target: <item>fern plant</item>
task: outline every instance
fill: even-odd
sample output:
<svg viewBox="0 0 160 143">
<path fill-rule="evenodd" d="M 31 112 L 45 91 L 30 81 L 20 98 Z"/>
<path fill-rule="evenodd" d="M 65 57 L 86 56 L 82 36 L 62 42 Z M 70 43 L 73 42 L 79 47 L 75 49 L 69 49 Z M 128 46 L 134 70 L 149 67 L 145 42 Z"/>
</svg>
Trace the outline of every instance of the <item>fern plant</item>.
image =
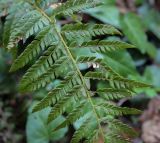
<svg viewBox="0 0 160 143">
<path fill-rule="evenodd" d="M 119 49 L 134 48 L 134 46 L 120 41 L 110 40 L 99 40 L 97 37 L 101 35 L 121 35 L 120 31 L 109 25 L 89 23 L 85 24 L 80 21 L 75 21 L 71 24 L 66 24 L 60 27 L 56 16 L 72 16 L 74 14 L 83 10 L 103 4 L 100 0 L 68 0 L 62 4 L 54 0 L 48 0 L 44 1 L 38 0 L 28 0 L 21 3 L 27 10 L 21 9 L 21 14 L 17 13 L 18 8 L 8 16 L 5 26 L 4 41 L 4 45 L 6 45 L 7 49 L 16 53 L 19 40 L 26 41 L 29 37 L 34 35 L 34 38 L 21 54 L 17 56 L 10 69 L 11 72 L 15 71 L 35 61 L 29 68 L 23 77 L 20 83 L 20 91 L 25 92 L 31 92 L 45 87 L 51 83 L 56 79 L 61 79 L 60 84 L 50 90 L 48 94 L 34 107 L 33 112 L 39 111 L 50 106 L 52 109 L 48 117 L 48 123 L 67 112 L 66 120 L 55 129 L 56 130 L 72 124 L 80 118 L 87 115 L 87 117 L 79 129 L 76 130 L 72 138 L 71 143 L 79 143 L 81 140 L 85 143 L 96 143 L 101 137 L 104 143 L 126 143 L 130 142 L 132 137 L 136 136 L 136 132 L 132 128 L 127 126 L 116 118 L 123 115 L 134 114 L 139 114 L 140 110 L 120 107 L 112 101 L 123 98 L 128 98 L 133 96 L 135 88 L 148 87 L 146 84 L 124 78 L 114 71 L 112 69 L 102 58 L 98 58 L 95 54 L 101 54 L 111 52 Z M 93 92 L 88 83 L 95 80 L 103 80 L 106 84 L 106 88 L 94 90 Z M 95 67 L 94 70 L 90 71 L 85 74 L 82 73 L 79 67 L 80 63 L 86 63 L 90 67 Z M 77 56 L 74 52 L 80 49 L 87 49 L 92 52 L 94 56 L 90 56 L 86 54 L 82 56 Z"/>
</svg>

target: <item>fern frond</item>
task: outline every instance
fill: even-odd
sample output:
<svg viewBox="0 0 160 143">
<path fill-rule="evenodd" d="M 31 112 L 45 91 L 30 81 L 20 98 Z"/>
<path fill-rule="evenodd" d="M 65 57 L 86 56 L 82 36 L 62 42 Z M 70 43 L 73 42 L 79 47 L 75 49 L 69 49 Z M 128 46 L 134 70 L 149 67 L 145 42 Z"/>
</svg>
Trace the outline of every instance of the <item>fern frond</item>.
<svg viewBox="0 0 160 143">
<path fill-rule="evenodd" d="M 105 88 L 103 89 L 99 89 L 95 92 L 97 93 L 106 100 L 110 101 L 111 100 L 116 100 L 114 99 L 118 100 L 116 99 L 128 98 L 133 97 L 133 93 L 124 89 L 119 89 L 109 88 Z"/>
<path fill-rule="evenodd" d="M 39 30 L 40 29 L 44 27 L 45 25 L 49 25 L 49 24 L 48 20 L 36 11 L 32 11 L 28 13 L 21 18 L 20 18 L 18 23 L 16 23 L 11 32 L 11 34 L 7 48 L 10 49 L 15 46 L 16 42 L 20 40 L 20 39 L 24 37 L 27 38 L 31 35 L 38 32 Z"/>
<path fill-rule="evenodd" d="M 16 25 L 17 21 L 19 21 L 19 18 L 22 17 L 20 16 L 24 14 L 24 8 L 25 10 L 24 2 L 18 3 L 15 2 L 10 9 L 9 8 L 8 14 L 6 18 L 4 26 L 3 39 L 3 44 L 6 49 L 7 46 L 11 35 L 11 31 L 12 31 L 14 26 Z"/>
<path fill-rule="evenodd" d="M 105 143 L 131 143 L 131 141 L 123 138 L 124 137 L 119 136 L 121 135 L 110 133 L 112 134 L 108 134 L 106 138 L 105 136 Z"/>
<path fill-rule="evenodd" d="M 109 128 L 114 132 L 118 132 L 116 133 L 120 134 L 125 137 L 130 138 L 134 138 L 138 135 L 136 131 L 132 128 L 118 120 L 114 119 L 112 120 L 110 120 L 109 123 Z"/>
<path fill-rule="evenodd" d="M 101 109 L 106 112 L 104 113 L 108 115 L 119 116 L 125 115 L 136 114 L 140 114 L 141 112 L 142 111 L 133 108 L 121 107 L 116 106 L 111 104 L 106 103 L 102 103 L 98 105 L 97 104 L 97 109 Z"/>
<path fill-rule="evenodd" d="M 35 38 L 36 39 L 32 41 L 31 44 L 28 45 L 24 51 L 15 61 L 12 65 L 11 70 L 9 71 L 14 71 L 20 68 L 21 68 L 31 61 L 34 57 L 38 57 L 36 56 L 38 55 L 50 45 L 55 44 L 57 42 L 56 38 L 52 36 L 51 32 L 53 32 L 53 29 L 52 31 L 50 26 L 45 28 L 38 34 L 39 35 Z"/>
<path fill-rule="evenodd" d="M 59 15 L 66 16 L 85 9 L 96 6 L 102 3 L 100 0 L 68 0 L 63 3 L 54 3 L 55 5 L 48 8 L 46 6 L 48 2 L 52 2 L 52 0 L 42 1 L 26 1 L 30 4 L 26 6 L 30 12 L 26 13 L 21 17 L 19 17 L 13 22 L 12 27 L 9 22 L 9 28 L 7 28 L 10 35 L 6 36 L 4 40 L 9 49 L 15 49 L 15 48 L 21 38 L 24 42 L 32 35 L 36 36 L 32 42 L 31 42 L 14 62 L 10 71 L 14 71 L 25 66 L 34 59 L 35 61 L 23 77 L 20 83 L 20 90 L 24 92 L 32 91 L 47 87 L 51 87 L 48 94 L 34 107 L 33 112 L 39 111 L 49 106 L 53 107 L 48 117 L 48 123 L 55 119 L 60 115 L 66 112 L 66 120 L 59 125 L 55 130 L 59 129 L 72 124 L 79 119 L 87 116 L 90 120 L 83 123 L 81 127 L 76 131 L 72 139 L 72 143 L 77 143 L 82 140 L 87 143 L 97 143 L 100 136 L 104 141 L 106 137 L 106 143 L 126 143 L 130 141 L 123 137 L 123 133 L 129 132 L 130 135 L 135 133 L 127 126 L 116 120 L 107 120 L 108 130 L 107 135 L 103 127 L 102 120 L 105 116 L 110 117 L 141 113 L 139 110 L 130 108 L 116 106 L 116 105 L 109 103 L 110 100 L 132 97 L 133 89 L 141 87 L 149 87 L 146 84 L 124 78 L 114 71 L 110 66 L 110 61 L 104 61 L 102 52 L 108 52 L 112 53 L 115 50 L 120 49 L 133 48 L 132 45 L 120 41 L 98 40 L 93 40 L 91 38 L 97 39 L 97 36 L 109 34 L 109 35 L 122 34 L 116 29 L 110 25 L 98 24 L 67 24 L 61 28 L 57 25 L 56 18 Z M 104 80 L 108 88 L 93 91 L 90 85 L 91 81 L 87 79 Z M 93 72 L 82 73 L 79 68 L 80 63 L 85 63 L 89 67 L 93 66 Z M 102 55 L 101 58 L 86 55 L 79 57 L 77 51 L 83 51 L 82 47 L 93 53 L 93 55 Z M 52 86 L 52 82 L 58 78 L 61 82 L 56 86 Z M 94 69 L 94 64 L 98 65 L 96 69 Z M 91 96 L 94 94 L 98 94 L 100 96 Z"/>
<path fill-rule="evenodd" d="M 98 130 L 94 130 L 93 133 L 91 133 L 88 137 L 87 135 L 87 139 L 83 142 L 86 143 L 97 143 L 99 141 L 99 137 L 100 131 Z"/>
<path fill-rule="evenodd" d="M 68 62 L 69 62 L 68 59 L 68 57 L 64 56 L 66 57 L 62 57 L 58 60 L 49 68 L 48 69 L 46 72 L 36 78 L 37 79 L 32 80 L 28 83 L 23 84 L 23 87 L 22 85 L 20 90 L 23 91 L 34 91 L 46 86 L 49 83 L 55 79 L 59 76 L 58 71 L 61 66 Z"/>
<path fill-rule="evenodd" d="M 33 112 L 36 112 L 41 110 L 51 105 L 52 102 L 54 105 L 54 103 L 59 101 L 63 95 L 65 93 L 60 93 L 63 92 L 66 88 L 64 87 L 68 87 L 70 82 L 72 83 L 72 79 L 73 81 L 74 79 L 77 75 L 76 73 L 70 72 L 72 73 L 68 73 L 68 74 L 64 80 L 65 81 L 61 82 L 61 84 L 56 87 L 57 88 L 51 90 L 46 97 L 45 97 L 34 107 Z"/>
<path fill-rule="evenodd" d="M 92 130 L 94 130 L 91 128 L 95 128 L 93 127 L 95 126 L 97 125 L 95 125 L 93 126 L 93 123 L 93 122 L 89 117 L 80 127 L 74 134 L 72 138 L 71 143 L 79 143 L 81 140 L 82 139 L 86 137 L 87 137 L 88 133 Z M 94 123 L 95 124 L 97 123 Z"/>
<path fill-rule="evenodd" d="M 89 114 L 89 109 L 92 108 L 88 106 L 91 106 L 86 102 L 81 102 L 73 111 L 69 113 L 69 115 L 65 118 L 67 119 L 54 130 L 57 130 L 66 126 L 72 124 L 76 121 L 82 117 L 88 112 Z"/>
<path fill-rule="evenodd" d="M 62 5 L 56 8 L 54 11 L 53 15 L 55 16 L 60 14 L 65 15 L 70 15 L 74 13 L 75 12 L 81 11 L 91 7 L 94 7 L 103 3 L 99 0 L 69 0 L 65 3 L 62 3 Z"/>
<path fill-rule="evenodd" d="M 69 92 L 65 93 L 67 95 L 64 95 L 64 96 L 61 100 L 56 103 L 49 114 L 48 118 L 48 122 L 50 122 L 60 115 L 64 113 L 67 107 L 71 105 L 69 104 L 72 104 L 73 97 L 77 96 L 77 95 L 79 91 L 82 87 L 83 86 L 78 86 L 80 85 L 73 87 L 71 91 L 67 91 Z"/>
<path fill-rule="evenodd" d="M 77 45 L 77 44 L 69 46 L 72 48 L 90 48 L 92 51 L 103 52 L 111 51 L 119 49 L 133 48 L 134 46 L 131 45 L 123 42 L 117 41 L 101 40 L 102 41 L 96 40 L 92 41 L 94 40 L 91 41 L 82 43 L 82 45 Z"/>
<path fill-rule="evenodd" d="M 61 57 L 63 55 L 61 50 L 59 48 L 59 44 L 52 46 L 48 48 L 42 56 L 38 59 L 36 63 L 31 66 L 23 77 L 20 83 L 20 85 L 24 85 L 31 81 L 32 80 L 34 80 L 46 72 L 47 69 L 45 68 L 48 68 L 55 63 L 55 61 L 59 59 L 59 57 Z"/>
<path fill-rule="evenodd" d="M 121 77 L 117 77 L 117 75 L 113 74 L 111 75 L 113 76 L 108 76 L 108 74 L 105 74 L 101 72 L 88 72 L 87 74 L 86 72 L 85 78 L 90 79 L 96 80 L 94 79 L 100 80 L 104 80 L 109 81 L 110 84 L 112 88 L 125 89 L 131 90 L 131 92 L 134 88 L 138 88 L 149 87 L 151 86 L 144 83 L 139 82 L 132 80 L 126 79 Z"/>
<path fill-rule="evenodd" d="M 150 87 L 150 85 L 140 82 L 132 80 L 127 79 L 120 77 L 114 77 L 113 79 L 109 81 L 111 86 L 114 88 L 118 88 L 119 89 L 124 88 L 132 90 L 132 89 L 137 88 L 141 88 Z"/>
<path fill-rule="evenodd" d="M 6 21 L 4 26 L 4 30 L 5 32 L 3 34 L 3 45 L 6 47 L 8 44 L 11 32 L 12 28 L 12 27 L 15 23 L 16 15 L 14 12 L 13 14 L 9 14 L 6 18 Z"/>
<path fill-rule="evenodd" d="M 112 26 L 111 25 L 95 24 L 81 24 L 77 23 L 79 24 L 66 24 L 66 25 L 62 27 L 62 34 L 64 34 L 66 38 L 73 39 L 76 37 L 85 37 L 94 36 L 103 35 L 110 34 L 112 35 L 117 34 L 121 35 L 121 33 L 116 29 Z"/>
<path fill-rule="evenodd" d="M 52 94 L 51 92 L 44 98 L 34 107 L 32 112 L 36 112 L 48 107 L 49 106 L 52 104 L 52 98 L 57 95 L 58 95 L 61 90 L 61 88 L 57 88 L 59 87 L 55 88 L 56 89 L 52 90 Z M 54 95 L 53 93 L 54 91 Z"/>
</svg>

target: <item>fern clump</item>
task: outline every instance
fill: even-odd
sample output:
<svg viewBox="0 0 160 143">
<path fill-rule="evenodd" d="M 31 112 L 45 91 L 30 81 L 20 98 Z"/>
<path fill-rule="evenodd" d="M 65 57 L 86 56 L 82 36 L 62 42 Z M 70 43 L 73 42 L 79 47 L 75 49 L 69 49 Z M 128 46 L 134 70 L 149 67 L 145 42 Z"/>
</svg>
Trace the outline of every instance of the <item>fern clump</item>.
<svg viewBox="0 0 160 143">
<path fill-rule="evenodd" d="M 26 41 L 29 37 L 34 35 L 34 39 L 32 41 L 19 56 L 17 56 L 11 67 L 10 71 L 15 71 L 25 66 L 32 61 L 36 59 L 32 66 L 31 65 L 23 77 L 20 83 L 20 90 L 23 92 L 34 91 L 46 86 L 55 80 L 60 78 L 61 80 L 60 84 L 50 90 L 48 94 L 34 107 L 33 112 L 39 111 L 50 106 L 52 109 L 48 117 L 48 123 L 64 113 L 67 113 L 66 120 L 56 128 L 56 130 L 72 124 L 80 118 L 87 115 L 86 119 L 79 129 L 76 130 L 70 143 L 78 143 L 83 140 L 86 143 L 98 143 L 99 138 L 101 137 L 105 143 L 129 143 L 132 136 L 136 135 L 135 131 L 115 118 L 123 115 L 134 114 L 139 114 L 140 110 L 120 107 L 110 101 L 133 96 L 135 88 L 147 87 L 146 84 L 124 78 L 117 73 L 101 58 L 94 56 L 89 56 L 85 54 L 82 56 L 75 56 L 74 51 L 81 49 L 89 49 L 92 53 L 97 54 L 105 53 L 120 49 L 133 48 L 134 46 L 120 41 L 110 40 L 100 40 L 95 38 L 101 35 L 122 35 L 119 31 L 110 25 L 102 24 L 93 24 L 89 23 L 85 24 L 81 22 L 69 24 L 66 24 L 60 28 L 56 21 L 56 17 L 61 15 L 64 16 L 70 16 L 75 13 L 86 9 L 87 8 L 94 7 L 102 4 L 101 0 L 68 0 L 64 3 L 57 3 L 51 0 L 43 1 L 37 1 L 27 0 L 25 7 L 28 8 L 28 12 L 22 12 L 23 16 L 22 17 L 15 12 L 8 16 L 5 29 L 9 31 L 9 35 L 4 35 L 4 44 L 6 45 L 7 49 L 15 52 L 17 49 L 18 41 L 21 40 Z M 106 88 L 96 90 L 92 91 L 88 84 L 92 80 L 102 80 L 106 82 Z M 84 75 L 80 70 L 78 65 L 84 63 L 93 67 L 96 64 L 98 68 L 93 71 L 89 71 Z M 12 27 L 8 24 L 12 21 Z M 103 127 L 107 124 L 107 128 Z"/>
</svg>

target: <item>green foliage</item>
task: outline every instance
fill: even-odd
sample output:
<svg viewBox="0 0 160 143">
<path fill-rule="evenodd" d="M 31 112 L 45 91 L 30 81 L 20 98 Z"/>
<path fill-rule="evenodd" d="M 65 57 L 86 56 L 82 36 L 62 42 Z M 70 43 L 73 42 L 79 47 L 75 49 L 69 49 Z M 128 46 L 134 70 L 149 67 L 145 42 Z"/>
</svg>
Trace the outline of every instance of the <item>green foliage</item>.
<svg viewBox="0 0 160 143">
<path fill-rule="evenodd" d="M 34 91 L 45 87 L 51 83 L 56 79 L 61 79 L 60 84 L 50 90 L 48 94 L 33 108 L 33 112 L 37 112 L 37 111 L 51 109 L 47 115 L 41 115 L 46 117 L 45 122 L 51 124 L 53 120 L 57 120 L 60 115 L 67 113 L 65 120 L 52 130 L 55 132 L 71 124 L 87 114 L 90 114 L 87 120 L 76 130 L 71 142 L 73 143 L 77 143 L 82 140 L 85 142 L 98 142 L 100 136 L 104 141 L 107 138 L 106 142 L 112 142 L 111 137 L 116 136 L 115 141 L 119 140 L 122 142 L 126 140 L 123 136 L 119 137 L 118 135 L 125 131 L 128 127 L 117 121 L 114 122 L 108 119 L 107 119 L 105 124 L 110 125 L 111 124 L 117 125 L 109 135 L 103 128 L 102 119 L 106 117 L 133 114 L 139 114 L 140 110 L 120 107 L 107 102 L 114 99 L 118 99 L 126 97 L 132 97 L 132 93 L 136 88 L 149 87 L 146 84 L 124 78 L 114 71 L 105 61 L 103 57 L 99 58 L 85 54 L 82 56 L 78 56 L 74 54 L 73 50 L 86 49 L 95 54 L 106 54 L 115 50 L 120 49 L 133 48 L 132 45 L 116 40 L 104 40 L 100 41 L 97 36 L 104 35 L 111 35 L 120 34 L 120 32 L 111 26 L 99 24 L 76 24 L 71 24 L 59 27 L 55 20 L 57 20 L 56 15 L 71 15 L 76 12 L 101 4 L 101 1 L 95 0 L 69 0 L 64 3 L 54 3 L 55 6 L 52 13 L 48 15 L 47 10 L 44 10 L 44 4 L 39 1 L 34 2 L 29 0 L 28 1 L 27 9 L 31 11 L 21 16 L 16 16 L 16 22 L 12 23 L 12 26 L 9 37 L 6 47 L 12 51 L 17 45 L 20 40 L 26 41 L 30 36 L 34 36 L 34 38 L 21 54 L 16 58 L 11 67 L 11 71 L 15 71 L 28 65 L 32 62 L 33 65 L 31 66 L 23 77 L 20 84 L 20 90 L 24 92 Z M 93 91 L 89 88 L 88 84 L 92 79 L 97 80 L 103 80 L 108 82 L 105 89 L 96 89 Z M 89 71 L 84 76 L 77 65 L 84 62 L 89 67 L 93 67 L 94 71 Z M 49 134 L 51 134 L 51 126 L 49 126 Z M 6 24 L 11 22 L 9 18 Z M 97 40 L 90 40 L 94 37 Z M 77 40 L 81 38 L 81 42 Z"/>
</svg>

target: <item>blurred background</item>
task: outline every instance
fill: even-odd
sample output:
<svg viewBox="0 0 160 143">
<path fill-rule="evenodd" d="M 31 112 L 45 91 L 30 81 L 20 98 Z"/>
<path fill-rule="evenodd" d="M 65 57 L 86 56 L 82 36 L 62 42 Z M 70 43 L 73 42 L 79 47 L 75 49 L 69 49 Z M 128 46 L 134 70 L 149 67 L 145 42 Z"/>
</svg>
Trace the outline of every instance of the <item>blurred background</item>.
<svg viewBox="0 0 160 143">
<path fill-rule="evenodd" d="M 106 23 L 114 26 L 124 33 L 124 35 L 120 37 L 106 37 L 112 39 L 119 39 L 131 43 L 137 47 L 133 49 L 117 51 L 111 54 L 107 54 L 105 58 L 113 69 L 123 76 L 145 82 L 154 86 L 152 87 L 154 88 L 137 90 L 137 96 L 131 100 L 125 99 L 119 101 L 118 104 L 121 106 L 135 107 L 143 111 L 141 115 L 137 116 L 126 116 L 122 118 L 124 122 L 132 126 L 139 133 L 139 137 L 133 140 L 133 143 L 160 143 L 160 99 L 159 95 L 160 89 L 160 0 L 103 0 L 105 5 L 79 13 L 81 14 L 83 22 L 100 23 Z M 44 89 L 31 94 L 22 94 L 18 92 L 18 84 L 20 79 L 24 73 L 25 69 L 15 73 L 9 73 L 9 69 L 12 63 L 13 59 L 12 55 L 7 52 L 2 44 L 4 25 L 6 18 L 10 9 L 15 2 L 14 0 L 0 0 L 0 143 L 68 143 L 68 141 L 71 137 L 74 131 L 74 127 L 66 128 L 55 133 L 54 134 L 50 133 L 51 127 L 43 124 L 46 119 L 42 114 L 46 115 L 48 111 L 42 111 L 39 115 L 33 116 L 30 113 L 33 104 L 44 97 L 48 89 Z M 64 24 L 70 22 L 72 19 L 66 18 L 65 20 L 59 19 L 59 22 Z M 54 121 L 53 126 L 63 119 L 64 118 Z M 35 123 L 34 117 L 38 118 L 39 123 Z M 98 83 L 98 86 L 103 86 L 103 83 Z M 79 125 L 80 121 L 75 124 L 75 127 Z M 18 44 L 23 46 L 23 41 Z M 82 69 L 85 69 L 82 64 Z M 55 84 L 56 80 L 52 83 Z"/>
</svg>

